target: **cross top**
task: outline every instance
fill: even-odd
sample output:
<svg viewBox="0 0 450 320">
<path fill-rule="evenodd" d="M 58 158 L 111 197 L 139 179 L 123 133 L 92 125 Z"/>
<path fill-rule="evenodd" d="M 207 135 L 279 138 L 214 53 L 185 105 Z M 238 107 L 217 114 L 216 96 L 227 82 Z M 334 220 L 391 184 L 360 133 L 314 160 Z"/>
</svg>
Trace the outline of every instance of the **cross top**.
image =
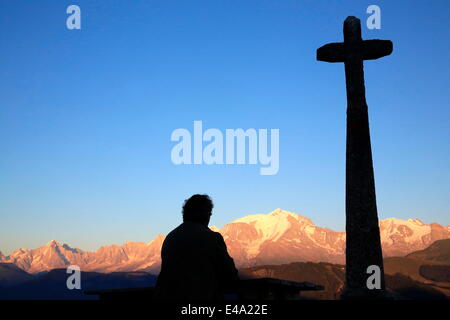
<svg viewBox="0 0 450 320">
<path fill-rule="evenodd" d="M 393 50 L 393 45 L 391 40 L 362 40 L 361 35 L 361 29 L 360 20 L 353 16 L 349 16 L 344 23 L 344 43 L 330 43 L 323 46 L 317 50 L 317 60 L 328 62 L 346 62 L 353 59 L 362 60 L 371 60 L 380 58 L 391 54 Z"/>
</svg>

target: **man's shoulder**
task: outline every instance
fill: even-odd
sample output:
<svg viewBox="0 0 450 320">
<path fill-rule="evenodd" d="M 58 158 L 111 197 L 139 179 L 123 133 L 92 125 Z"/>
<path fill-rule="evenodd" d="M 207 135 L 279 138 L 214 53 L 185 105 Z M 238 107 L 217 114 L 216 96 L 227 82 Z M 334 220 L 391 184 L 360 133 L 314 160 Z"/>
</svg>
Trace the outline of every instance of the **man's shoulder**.
<svg viewBox="0 0 450 320">
<path fill-rule="evenodd" d="M 210 235 L 218 240 L 223 241 L 223 237 L 221 233 L 214 231 L 208 228 L 209 232 Z"/>
<path fill-rule="evenodd" d="M 210 229 L 210 228 L 198 223 L 190 222 L 184 222 L 174 229 L 168 234 L 166 238 L 170 238 L 178 235 L 187 233 L 189 234 L 191 233 L 200 234 L 204 236 L 209 237 L 216 239 L 223 239 L 221 234 Z"/>
<path fill-rule="evenodd" d="M 216 231 L 214 231 L 208 227 L 206 227 L 205 226 L 204 231 L 208 236 L 217 240 L 219 240 L 223 241 L 223 237 L 221 233 Z"/>
<path fill-rule="evenodd" d="M 183 223 L 182 223 L 172 230 L 167 234 L 166 239 L 171 237 L 175 235 L 181 231 L 182 231 L 183 227 Z"/>
</svg>

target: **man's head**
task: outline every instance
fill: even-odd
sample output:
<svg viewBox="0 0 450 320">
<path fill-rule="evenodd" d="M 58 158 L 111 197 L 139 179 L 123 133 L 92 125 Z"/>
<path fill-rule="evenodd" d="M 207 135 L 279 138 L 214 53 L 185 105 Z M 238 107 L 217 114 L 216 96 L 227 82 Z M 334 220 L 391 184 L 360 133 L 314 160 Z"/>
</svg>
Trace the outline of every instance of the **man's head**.
<svg viewBox="0 0 450 320">
<path fill-rule="evenodd" d="M 183 221 L 187 223 L 187 221 L 200 223 L 204 225 L 208 226 L 213 207 L 213 203 L 209 196 L 205 194 L 204 195 L 196 194 L 189 198 L 185 200 L 183 207 Z"/>
</svg>

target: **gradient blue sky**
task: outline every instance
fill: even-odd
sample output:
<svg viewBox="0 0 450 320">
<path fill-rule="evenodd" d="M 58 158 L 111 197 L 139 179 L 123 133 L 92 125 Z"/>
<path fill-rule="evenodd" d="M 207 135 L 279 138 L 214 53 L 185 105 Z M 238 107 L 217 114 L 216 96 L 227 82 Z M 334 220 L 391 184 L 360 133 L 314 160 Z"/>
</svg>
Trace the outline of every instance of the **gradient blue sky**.
<svg viewBox="0 0 450 320">
<path fill-rule="evenodd" d="M 304 0 L 288 1 L 244 0 L 173 1 L 167 0 L 95 0 L 50 1 L 1 0 L 0 5 L 0 250 L 6 254 L 20 247 L 36 248 L 53 239 L 91 251 L 102 245 L 131 241 L 150 241 L 159 233 L 167 233 L 180 222 L 182 201 L 194 193 L 210 193 L 216 205 L 211 223 L 220 226 L 244 215 L 268 212 L 279 207 L 310 217 L 316 224 L 342 231 L 345 225 L 344 201 L 345 171 L 345 86 L 343 65 L 315 62 L 315 49 L 328 42 L 342 41 L 342 23 L 347 15 L 356 15 L 362 19 L 364 38 L 391 39 L 394 43 L 394 54 L 382 59 L 365 63 L 367 98 L 370 116 L 379 217 L 419 218 L 428 223 L 450 224 L 450 164 L 449 51 L 450 1 L 334 1 Z M 259 166 L 174 166 L 170 160 L 171 132 L 178 127 L 192 129 L 193 120 L 202 120 L 205 128 L 280 128 L 280 170 L 276 176 L 259 176 Z M 82 12 L 82 31 L 69 31 L 66 27 L 66 7 L 71 4 L 80 5 Z M 382 11 L 382 30 L 369 30 L 365 27 L 366 9 L 369 4 L 378 4 Z"/>
</svg>

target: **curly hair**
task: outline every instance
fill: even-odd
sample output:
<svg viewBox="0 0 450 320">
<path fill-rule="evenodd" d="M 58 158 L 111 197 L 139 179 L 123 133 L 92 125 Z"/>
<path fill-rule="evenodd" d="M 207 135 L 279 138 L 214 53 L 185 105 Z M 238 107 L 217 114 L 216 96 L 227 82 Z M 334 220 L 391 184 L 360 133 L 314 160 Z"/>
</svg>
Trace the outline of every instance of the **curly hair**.
<svg viewBox="0 0 450 320">
<path fill-rule="evenodd" d="M 182 213 L 183 215 L 183 221 L 187 221 L 203 223 L 207 221 L 212 214 L 212 210 L 214 206 L 212 201 L 210 197 L 206 194 L 196 194 L 187 199 L 184 201 Z"/>
</svg>

